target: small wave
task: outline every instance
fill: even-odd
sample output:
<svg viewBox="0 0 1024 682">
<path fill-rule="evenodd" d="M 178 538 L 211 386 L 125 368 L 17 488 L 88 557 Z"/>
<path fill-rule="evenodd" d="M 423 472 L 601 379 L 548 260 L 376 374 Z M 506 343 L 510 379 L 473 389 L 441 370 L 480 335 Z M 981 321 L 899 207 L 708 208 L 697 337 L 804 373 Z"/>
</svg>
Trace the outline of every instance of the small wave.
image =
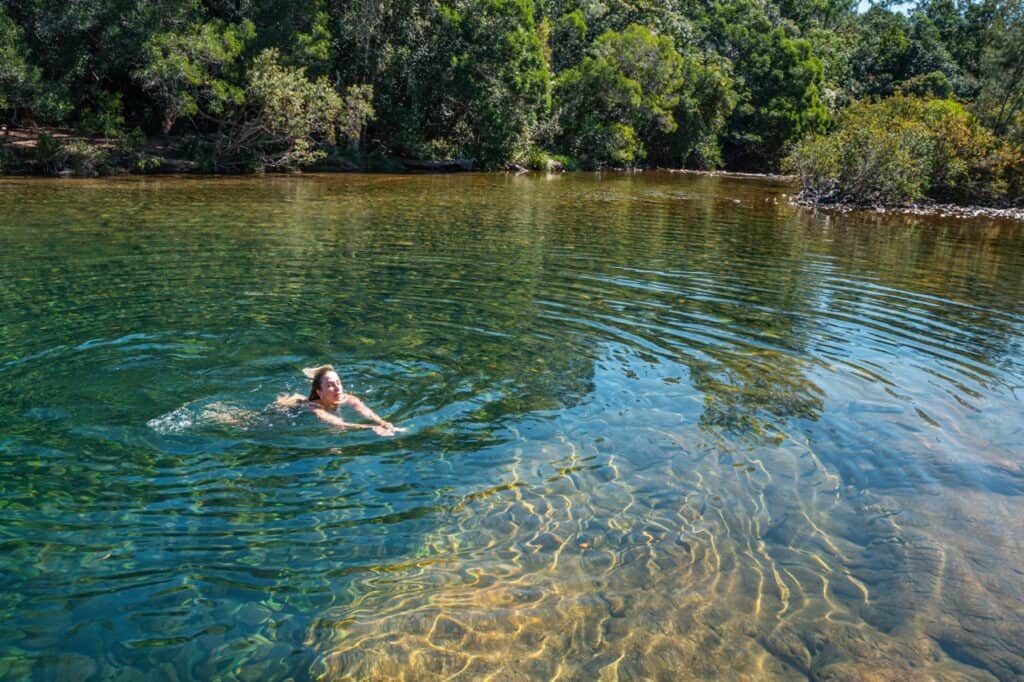
<svg viewBox="0 0 1024 682">
<path fill-rule="evenodd" d="M 147 426 L 156 432 L 163 435 L 185 432 L 193 427 L 195 423 L 195 415 L 191 407 L 187 404 L 170 412 L 155 418 L 151 419 L 147 422 Z"/>
<path fill-rule="evenodd" d="M 223 426 L 247 429 L 252 426 L 265 412 L 244 408 L 219 400 L 209 402 L 187 403 L 172 411 L 148 421 L 147 426 L 159 434 L 163 435 L 178 434 L 201 428 L 215 426 Z"/>
</svg>

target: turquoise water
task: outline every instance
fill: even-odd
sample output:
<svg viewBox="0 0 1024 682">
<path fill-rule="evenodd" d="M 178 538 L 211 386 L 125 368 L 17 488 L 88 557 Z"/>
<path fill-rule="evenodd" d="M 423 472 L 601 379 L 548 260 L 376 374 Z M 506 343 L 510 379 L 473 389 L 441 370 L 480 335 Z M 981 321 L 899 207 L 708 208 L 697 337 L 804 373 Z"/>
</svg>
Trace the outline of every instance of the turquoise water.
<svg viewBox="0 0 1024 682">
<path fill-rule="evenodd" d="M 0 180 L 0 679 L 476 679 L 801 678 L 870 676 L 1005 680 L 1024 676 L 1024 236 L 1021 224 L 874 214 L 816 215 L 787 204 L 788 186 L 773 181 L 647 174 L 540 176 L 309 176 L 230 179 Z M 338 367 L 347 389 L 407 431 L 394 438 L 333 431 L 311 416 L 267 409 L 279 393 L 306 390 L 300 368 L 329 362 Z"/>
</svg>

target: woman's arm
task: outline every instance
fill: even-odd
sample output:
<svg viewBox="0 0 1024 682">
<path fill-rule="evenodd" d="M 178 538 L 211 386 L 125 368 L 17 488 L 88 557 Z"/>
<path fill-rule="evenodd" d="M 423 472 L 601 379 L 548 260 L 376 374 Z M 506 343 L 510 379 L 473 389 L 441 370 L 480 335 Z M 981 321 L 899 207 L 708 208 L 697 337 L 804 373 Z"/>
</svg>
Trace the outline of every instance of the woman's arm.
<svg viewBox="0 0 1024 682">
<path fill-rule="evenodd" d="M 342 418 L 320 407 L 317 407 L 312 410 L 318 418 L 327 423 L 345 429 L 373 429 L 375 425 L 345 422 Z"/>
<path fill-rule="evenodd" d="M 349 395 L 348 405 L 365 418 L 374 422 L 378 425 L 390 429 L 396 428 L 391 423 L 383 419 L 379 416 L 356 396 Z"/>
<path fill-rule="evenodd" d="M 406 429 L 394 426 L 391 422 L 383 419 L 367 406 L 358 397 L 348 394 L 347 404 L 362 416 L 375 422 L 375 426 L 371 426 L 378 435 L 385 436 L 395 435 L 396 433 L 405 431 Z"/>
</svg>

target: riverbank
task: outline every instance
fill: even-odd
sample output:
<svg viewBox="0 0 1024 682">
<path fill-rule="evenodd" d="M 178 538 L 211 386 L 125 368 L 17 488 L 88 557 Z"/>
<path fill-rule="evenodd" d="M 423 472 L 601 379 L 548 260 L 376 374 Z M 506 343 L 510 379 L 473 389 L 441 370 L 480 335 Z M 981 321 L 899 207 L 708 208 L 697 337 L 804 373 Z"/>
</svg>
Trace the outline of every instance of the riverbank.
<svg viewBox="0 0 1024 682">
<path fill-rule="evenodd" d="M 193 174 L 210 173 L 211 169 L 187 155 L 194 140 L 184 137 L 156 137 L 143 140 L 84 135 L 74 130 L 52 127 L 4 128 L 0 136 L 0 176 L 89 177 L 137 174 Z M 365 154 L 332 148 L 322 160 L 306 170 L 311 172 L 394 173 L 450 173 L 476 170 L 472 159 L 420 160 L 390 156 L 384 153 Z M 891 206 L 832 203 L 816 203 L 796 195 L 782 195 L 793 204 L 828 213 L 845 213 L 861 211 L 896 214 L 966 218 L 986 217 L 1024 222 L 1024 207 L 994 207 L 967 205 L 923 203 Z M 648 169 L 611 169 L 605 171 L 614 173 L 663 172 L 674 174 L 764 180 L 778 182 L 796 182 L 796 175 L 733 171 L 660 168 Z M 559 162 L 539 171 L 512 164 L 506 170 L 518 174 L 530 172 L 565 172 L 565 167 Z"/>
<path fill-rule="evenodd" d="M 90 177 L 135 174 L 170 174 L 217 173 L 218 169 L 195 150 L 202 148 L 202 139 L 195 136 L 160 136 L 145 138 L 141 134 L 110 137 L 99 135 L 87 135 L 73 129 L 48 126 L 4 127 L 0 133 L 0 175 L 59 177 Z M 472 169 L 472 161 L 459 159 L 449 162 L 418 162 L 377 153 L 364 154 L 339 147 L 327 147 L 325 156 L 306 170 L 324 172 L 449 172 Z"/>
</svg>

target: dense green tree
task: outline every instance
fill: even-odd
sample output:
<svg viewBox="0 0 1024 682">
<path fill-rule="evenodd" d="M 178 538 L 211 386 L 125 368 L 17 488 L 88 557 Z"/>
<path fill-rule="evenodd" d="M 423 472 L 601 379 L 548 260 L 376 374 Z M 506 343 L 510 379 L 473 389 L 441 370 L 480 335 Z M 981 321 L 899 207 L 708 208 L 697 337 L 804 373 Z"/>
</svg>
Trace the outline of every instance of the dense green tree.
<svg viewBox="0 0 1024 682">
<path fill-rule="evenodd" d="M 29 107 L 38 90 L 40 77 L 39 70 L 30 64 L 27 57 L 27 48 L 24 43 L 21 29 L 7 15 L 0 6 L 0 116 L 16 114 L 18 110 Z"/>
<path fill-rule="evenodd" d="M 373 81 L 378 97 L 374 106 L 381 114 L 373 134 L 388 141 L 398 154 L 432 158 L 450 156 L 473 157 L 482 167 L 496 167 L 527 150 L 551 106 L 551 80 L 544 42 L 534 16 L 533 0 L 487 0 L 480 2 L 459 0 L 423 10 L 423 29 L 410 37 L 410 43 L 390 56 Z"/>
<path fill-rule="evenodd" d="M 852 93 L 854 97 L 887 96 L 895 91 L 896 85 L 912 75 L 910 29 L 909 19 L 905 16 L 876 6 L 871 8 L 863 17 L 858 27 L 855 47 L 851 61 L 853 65 L 853 76 Z"/>
<path fill-rule="evenodd" d="M 586 41 L 588 29 L 583 12 L 577 9 L 559 16 L 555 21 L 551 35 L 552 40 L 551 49 L 552 53 L 551 64 L 555 74 L 579 63 L 585 55 Z"/>
<path fill-rule="evenodd" d="M 560 147 L 588 166 L 595 167 L 610 164 L 625 166 L 633 165 L 645 153 L 634 127 L 622 122 L 639 118 L 641 86 L 622 74 L 612 62 L 587 57 L 576 67 L 563 72 L 556 85 L 556 92 L 562 107 L 560 115 Z"/>
<path fill-rule="evenodd" d="M 993 24 L 999 13 L 999 7 L 1005 0 L 959 0 L 958 10 L 962 17 L 957 34 L 947 40 L 947 46 L 961 67 L 962 75 L 965 79 L 970 79 L 957 91 L 968 100 L 974 100 L 977 96 L 980 85 L 979 79 L 982 69 L 982 58 L 988 44 L 993 37 L 992 30 Z"/>
<path fill-rule="evenodd" d="M 303 67 L 311 77 L 331 76 L 334 63 L 333 49 L 335 44 L 334 25 L 326 0 L 250 0 L 245 11 L 232 14 L 228 22 L 251 21 L 255 29 L 253 44 L 255 54 L 269 48 L 278 50 L 280 60 L 291 65 Z"/>
<path fill-rule="evenodd" d="M 644 157 L 646 151 L 643 143 L 657 133 L 671 133 L 678 128 L 672 112 L 680 101 L 684 61 L 675 49 L 671 39 L 657 35 L 644 26 L 632 24 L 624 32 L 607 31 L 595 41 L 590 54 L 577 66 L 562 73 L 558 82 L 558 94 L 563 108 L 561 114 L 562 144 L 585 163 L 598 166 L 606 164 L 631 165 Z"/>
<path fill-rule="evenodd" d="M 70 121 L 79 120 L 88 113 L 103 114 L 102 108 L 114 102 L 123 102 L 131 118 L 141 120 L 147 113 L 148 98 L 133 81 L 130 73 L 141 65 L 140 47 L 154 31 L 178 25 L 198 10 L 194 0 L 168 0 L 158 3 L 141 0 L 78 0 L 71 2 L 56 0 L 0 0 L 0 5 L 6 5 L 8 13 L 22 28 L 33 64 L 38 67 L 47 92 L 51 112 Z"/>
<path fill-rule="evenodd" d="M 1024 145 L 1024 5 L 1019 0 L 1005 4 L 993 22 L 980 65 L 979 79 L 981 83 L 978 106 L 981 115 L 992 127 L 996 134 L 1008 136 L 1018 144 Z"/>
<path fill-rule="evenodd" d="M 858 0 L 778 0 L 778 10 L 782 16 L 791 21 L 805 31 L 812 28 L 819 28 L 829 30 L 837 30 L 846 26 L 859 4 Z"/>
<path fill-rule="evenodd" d="M 560 17 L 570 13 L 579 13 L 588 28 L 590 35 L 597 37 L 608 31 L 622 32 L 631 24 L 643 25 L 660 35 L 667 36 L 678 42 L 687 41 L 694 37 L 694 20 L 704 11 L 702 3 L 689 0 L 631 0 L 627 2 L 608 2 L 604 0 L 547 0 L 547 11 L 554 17 Z"/>
<path fill-rule="evenodd" d="M 473 157 L 485 168 L 562 151 L 589 165 L 664 164 L 771 171 L 794 141 L 818 131 L 860 100 L 903 94 L 927 99 L 955 97 L 1005 142 L 1024 144 L 1024 47 L 1021 0 L 921 0 L 909 10 L 879 1 L 862 14 L 853 0 L 381 0 L 0 0 L 0 115 L 15 120 L 60 123 L 123 140 L 128 129 L 196 135 L 193 153 L 224 168 L 294 166 L 310 162 L 332 136 L 368 151 L 424 158 Z M 298 125 L 289 132 L 259 116 L 272 110 L 292 111 Z M 267 135 L 237 136 L 245 116 L 260 118 Z M 282 99 L 276 101 L 255 85 L 254 74 L 282 86 Z M 982 145 L 981 133 L 963 137 Z"/>
<path fill-rule="evenodd" d="M 145 65 L 135 71 L 134 75 L 146 91 L 151 93 L 163 107 L 162 126 L 163 133 L 169 133 L 179 117 L 198 117 L 215 124 L 235 106 L 241 105 L 245 99 L 240 58 L 249 42 L 255 38 L 255 26 L 247 20 L 232 25 L 216 19 L 205 23 L 191 25 L 181 30 L 156 33 L 144 44 Z"/>
<path fill-rule="evenodd" d="M 477 0 L 471 3 L 462 1 L 442 7 L 439 41 L 442 50 L 438 56 L 446 60 L 438 76 L 443 97 L 438 121 L 447 130 L 461 131 L 459 146 L 464 153 L 477 158 L 485 168 L 498 166 L 530 145 L 534 131 L 551 106 L 551 79 L 543 43 L 534 20 L 533 0 Z"/>
<path fill-rule="evenodd" d="M 721 139 L 735 103 L 735 94 L 728 61 L 714 55 L 690 55 L 684 58 L 679 102 L 671 112 L 678 126 L 672 131 L 654 135 L 648 146 L 648 158 L 658 164 L 670 167 L 685 167 L 703 169 L 714 169 L 722 166 Z"/>
<path fill-rule="evenodd" d="M 739 169 L 776 170 L 788 145 L 809 131 L 822 130 L 829 114 L 822 98 L 824 82 L 824 64 L 814 55 L 812 45 L 806 40 L 790 36 L 786 27 L 773 21 L 763 8 L 751 0 L 733 0 L 720 6 L 711 23 L 716 50 L 732 61 L 737 103 L 731 114 L 723 150 L 727 164 Z"/>
<path fill-rule="evenodd" d="M 377 115 L 368 128 L 366 143 L 372 153 L 385 149 L 404 155 L 427 156 L 448 154 L 447 137 L 440 142 L 441 149 L 436 149 L 430 141 L 439 139 L 431 121 L 439 108 L 436 76 L 441 64 L 438 57 L 436 29 L 440 20 L 438 4 L 432 0 L 353 0 L 327 3 L 328 26 L 331 33 L 329 77 L 338 89 L 344 85 L 363 84 L 370 86 L 374 94 L 373 107 Z"/>
<path fill-rule="evenodd" d="M 942 28 L 923 12 L 913 14 L 910 33 L 909 70 L 906 80 L 913 81 L 929 74 L 941 74 L 950 85 L 963 82 L 960 66 L 954 59 L 944 39 L 944 33 L 956 29 Z M 955 31 L 950 38 L 955 41 Z M 934 81 L 937 76 L 930 76 Z"/>
<path fill-rule="evenodd" d="M 852 90 L 853 97 L 889 96 L 897 91 L 944 97 L 955 92 L 961 96 L 971 96 L 976 87 L 975 80 L 967 64 L 957 60 L 964 55 L 960 41 L 967 31 L 965 18 L 950 0 L 933 0 L 909 15 L 874 7 L 865 14 L 858 28 L 856 47 L 852 56 L 854 84 Z"/>
<path fill-rule="evenodd" d="M 314 81 L 307 78 L 304 67 L 291 67 L 282 65 L 277 51 L 271 48 L 260 53 L 251 65 L 241 102 L 231 108 L 229 115 L 211 141 L 211 163 L 214 169 L 242 167 L 255 170 L 293 168 L 311 164 L 324 156 L 325 152 L 317 147 L 319 140 L 335 144 L 339 135 L 351 139 L 358 137 L 367 117 L 372 115 L 372 109 L 366 106 L 372 93 L 358 89 L 350 89 L 347 99 L 340 96 L 323 76 Z"/>
</svg>

